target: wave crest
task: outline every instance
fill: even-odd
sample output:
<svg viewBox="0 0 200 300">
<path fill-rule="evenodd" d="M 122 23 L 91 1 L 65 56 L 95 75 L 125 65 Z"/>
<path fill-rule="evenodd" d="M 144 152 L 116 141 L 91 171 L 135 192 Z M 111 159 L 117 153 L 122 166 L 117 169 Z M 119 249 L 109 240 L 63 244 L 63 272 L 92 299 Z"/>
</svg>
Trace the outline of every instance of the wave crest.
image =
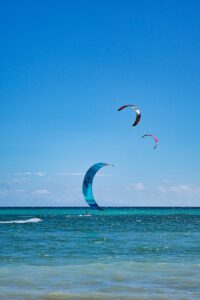
<svg viewBox="0 0 200 300">
<path fill-rule="evenodd" d="M 36 223 L 42 221 L 42 219 L 38 218 L 29 218 L 31 219 L 21 220 L 16 220 L 4 221 L 0 221 L 0 224 L 8 224 L 15 223 L 19 224 L 28 223 Z"/>
</svg>

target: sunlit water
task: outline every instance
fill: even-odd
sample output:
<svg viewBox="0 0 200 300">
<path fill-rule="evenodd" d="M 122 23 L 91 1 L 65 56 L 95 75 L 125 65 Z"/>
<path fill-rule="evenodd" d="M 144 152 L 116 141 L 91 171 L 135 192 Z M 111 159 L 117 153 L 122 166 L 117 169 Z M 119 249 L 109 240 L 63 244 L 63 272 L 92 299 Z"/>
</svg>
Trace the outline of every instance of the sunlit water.
<svg viewBox="0 0 200 300">
<path fill-rule="evenodd" d="M 191 209 L 175 208 L 168 209 L 150 208 L 128 208 L 116 209 L 107 208 L 101 212 L 88 209 L 47 208 L 43 209 L 30 208 L 26 209 L 18 209 L 0 209 L 0 300 L 47 299 L 162 299 L 200 299 L 200 209 L 196 208 Z"/>
</svg>

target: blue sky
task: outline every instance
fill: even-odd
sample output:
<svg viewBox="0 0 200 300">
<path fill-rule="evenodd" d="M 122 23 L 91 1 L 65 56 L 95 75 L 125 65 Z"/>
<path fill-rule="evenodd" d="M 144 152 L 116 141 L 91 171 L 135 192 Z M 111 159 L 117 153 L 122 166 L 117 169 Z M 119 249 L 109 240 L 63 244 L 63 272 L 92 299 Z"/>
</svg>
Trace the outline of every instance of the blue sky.
<svg viewBox="0 0 200 300">
<path fill-rule="evenodd" d="M 114 168 L 104 168 L 94 180 L 94 194 L 99 205 L 122 206 L 160 206 L 173 205 L 200 206 L 199 154 L 200 150 L 200 123 L 199 119 L 200 103 L 200 1 L 102 1 L 98 3 L 94 1 L 8 1 L 0 3 L 0 29 L 1 33 L 0 64 L 0 206 L 40 206 L 47 205 L 68 206 L 85 205 L 81 190 L 84 173 L 94 162 L 105 162 L 114 164 Z M 130 127 L 135 115 L 129 110 L 117 112 L 119 105 L 134 103 L 141 109 L 142 117 L 140 124 L 134 128 Z M 146 133 L 155 134 L 159 140 L 159 146 L 155 151 L 150 139 L 141 140 L 141 136 Z"/>
</svg>

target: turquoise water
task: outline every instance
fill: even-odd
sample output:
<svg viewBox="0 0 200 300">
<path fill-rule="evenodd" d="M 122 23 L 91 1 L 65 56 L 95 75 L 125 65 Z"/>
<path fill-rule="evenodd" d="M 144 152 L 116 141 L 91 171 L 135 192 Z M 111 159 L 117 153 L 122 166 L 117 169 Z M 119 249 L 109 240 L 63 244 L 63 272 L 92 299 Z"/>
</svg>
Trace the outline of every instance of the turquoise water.
<svg viewBox="0 0 200 300">
<path fill-rule="evenodd" d="M 200 208 L 106 208 L 102 211 L 96 211 L 87 209 L 67 208 L 1 208 L 0 215 L 0 300 L 47 299 L 200 299 Z"/>
</svg>

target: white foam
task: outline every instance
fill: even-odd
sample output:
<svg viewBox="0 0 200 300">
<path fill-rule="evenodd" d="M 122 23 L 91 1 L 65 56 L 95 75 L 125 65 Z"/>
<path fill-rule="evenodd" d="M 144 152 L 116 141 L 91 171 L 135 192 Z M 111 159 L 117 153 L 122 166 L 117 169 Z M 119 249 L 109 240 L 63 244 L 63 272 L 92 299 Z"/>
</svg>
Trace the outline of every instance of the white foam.
<svg viewBox="0 0 200 300">
<path fill-rule="evenodd" d="M 31 219 L 23 220 L 16 220 L 4 221 L 0 221 L 0 224 L 7 224 L 16 223 L 20 224 L 27 223 L 36 223 L 42 221 L 42 219 L 38 218 L 29 218 Z"/>
<path fill-rule="evenodd" d="M 79 217 L 91 217 L 93 215 L 89 214 L 82 214 L 84 215 L 80 214 Z"/>
</svg>

